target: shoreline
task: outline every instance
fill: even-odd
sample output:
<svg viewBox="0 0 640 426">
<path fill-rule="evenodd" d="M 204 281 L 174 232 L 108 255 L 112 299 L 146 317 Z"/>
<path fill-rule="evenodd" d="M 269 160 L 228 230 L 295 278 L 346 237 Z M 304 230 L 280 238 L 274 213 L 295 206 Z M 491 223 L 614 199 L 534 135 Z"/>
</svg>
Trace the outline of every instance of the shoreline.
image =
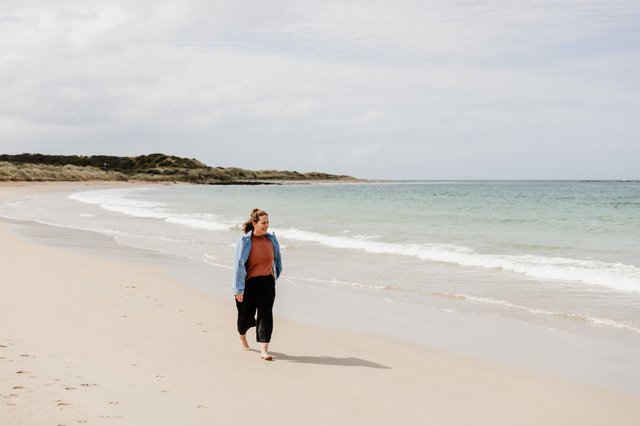
<svg viewBox="0 0 640 426">
<path fill-rule="evenodd" d="M 640 396 L 640 376 L 634 374 L 638 351 L 636 347 L 574 335 L 506 318 L 495 318 L 402 303 L 390 303 L 379 295 L 313 286 L 297 281 L 303 278 L 286 274 L 279 281 L 276 311 L 279 317 L 301 325 L 308 325 L 338 332 L 345 331 L 389 338 L 537 372 L 583 383 L 596 385 Z M 75 229 L 21 220 L 9 220 L 13 234 L 26 242 L 72 250 L 121 261 L 135 258 L 137 262 L 163 267 L 168 275 L 183 284 L 226 303 L 229 296 L 228 284 L 230 269 L 228 265 L 193 259 L 117 242 L 111 237 L 95 231 Z M 580 362 L 576 364 L 576 354 L 581 354 Z M 332 315 L 326 315 L 327 309 L 331 309 Z"/>
<path fill-rule="evenodd" d="M 139 255 L 127 260 L 25 241 L 8 232 L 11 225 L 0 221 L 0 251 L 5 263 L 0 291 L 0 401 L 7 409 L 0 412 L 0 423 L 10 425 L 35 425 L 54 420 L 60 423 L 86 420 L 88 424 L 228 424 L 250 406 L 265 414 L 266 424 L 299 424 L 304 415 L 308 424 L 384 424 L 401 419 L 406 423 L 477 424 L 634 424 L 640 414 L 640 397 L 454 353 L 391 338 L 300 324 L 276 317 L 277 333 L 272 344 L 274 363 L 260 361 L 256 352 L 241 353 L 234 327 L 234 306 L 213 294 L 191 287 L 160 265 L 151 264 Z M 83 184 L 84 183 L 0 185 L 0 202 L 40 192 L 104 186 L 140 186 L 132 183 Z M 223 272 L 212 272 L 212 280 L 227 279 Z M 255 389 L 247 395 L 246 386 Z"/>
</svg>

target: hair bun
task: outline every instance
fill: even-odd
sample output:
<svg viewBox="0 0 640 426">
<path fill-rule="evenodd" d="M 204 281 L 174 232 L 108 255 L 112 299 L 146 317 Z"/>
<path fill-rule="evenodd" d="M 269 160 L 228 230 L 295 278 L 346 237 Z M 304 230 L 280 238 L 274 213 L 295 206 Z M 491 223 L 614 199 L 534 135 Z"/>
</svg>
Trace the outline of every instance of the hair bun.
<svg viewBox="0 0 640 426">
<path fill-rule="evenodd" d="M 246 233 L 254 229 L 253 224 L 258 222 L 260 217 L 264 215 L 268 215 L 267 212 L 257 208 L 253 208 L 251 212 L 249 219 L 243 224 L 242 229 L 244 233 Z"/>
</svg>

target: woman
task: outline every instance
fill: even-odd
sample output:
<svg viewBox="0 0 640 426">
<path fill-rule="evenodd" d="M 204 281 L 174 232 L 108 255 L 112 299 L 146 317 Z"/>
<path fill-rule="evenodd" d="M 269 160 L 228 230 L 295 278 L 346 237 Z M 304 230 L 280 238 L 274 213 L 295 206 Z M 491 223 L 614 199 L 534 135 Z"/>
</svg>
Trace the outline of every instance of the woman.
<svg viewBox="0 0 640 426">
<path fill-rule="evenodd" d="M 273 326 L 273 320 L 272 309 L 275 297 L 275 282 L 282 272 L 282 263 L 279 245 L 275 235 L 267 232 L 269 225 L 269 218 L 267 212 L 257 209 L 253 209 L 248 220 L 243 225 L 244 234 L 236 244 L 234 266 L 234 282 L 233 287 L 238 313 L 237 326 L 240 337 L 241 346 L 246 352 L 250 350 L 246 337 L 246 331 L 255 325 L 257 341 L 261 344 L 261 358 L 271 362 L 272 358 L 268 352 Z"/>
</svg>

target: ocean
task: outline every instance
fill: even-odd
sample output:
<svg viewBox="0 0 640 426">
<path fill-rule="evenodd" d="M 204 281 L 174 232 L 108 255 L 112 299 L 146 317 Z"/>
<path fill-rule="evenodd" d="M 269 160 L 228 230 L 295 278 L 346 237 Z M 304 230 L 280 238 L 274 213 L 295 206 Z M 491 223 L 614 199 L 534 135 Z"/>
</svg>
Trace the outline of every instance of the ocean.
<svg viewBox="0 0 640 426">
<path fill-rule="evenodd" d="M 357 330 L 409 338 L 432 344 L 438 334 L 433 323 L 462 324 L 451 318 L 467 318 L 469 323 L 493 324 L 496 330 L 506 324 L 537 332 L 541 330 L 622 353 L 631 360 L 640 350 L 640 182 L 457 181 L 447 182 L 405 182 L 293 185 L 227 186 L 156 185 L 42 194 L 0 205 L 0 217 L 57 227 L 102 234 L 122 246 L 134 247 L 185 259 L 202 266 L 204 278 L 208 272 L 224 278 L 199 283 L 210 291 L 231 297 L 231 267 L 234 242 L 241 236 L 240 226 L 254 206 L 269 212 L 271 228 L 282 244 L 285 272 L 278 285 L 284 314 L 300 321 L 337 326 L 348 324 Z M 631 380 L 640 389 L 637 371 Z M 458 334 L 451 325 L 444 334 Z M 496 343 L 492 349 L 497 352 L 503 347 Z"/>
</svg>

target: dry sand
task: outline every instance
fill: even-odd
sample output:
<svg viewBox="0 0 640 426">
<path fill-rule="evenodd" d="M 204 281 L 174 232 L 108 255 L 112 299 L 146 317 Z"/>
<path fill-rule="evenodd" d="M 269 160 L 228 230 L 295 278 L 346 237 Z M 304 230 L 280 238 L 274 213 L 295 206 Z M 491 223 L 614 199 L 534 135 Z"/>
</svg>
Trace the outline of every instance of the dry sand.
<svg viewBox="0 0 640 426">
<path fill-rule="evenodd" d="M 261 361 L 258 351 L 241 352 L 235 330 L 235 308 L 230 294 L 228 302 L 197 290 L 168 276 L 163 268 L 138 261 L 113 260 L 68 249 L 25 242 L 9 232 L 10 224 L 0 222 L 0 421 L 2 426 L 61 425 L 232 425 L 252 422 L 271 425 L 640 425 L 640 397 L 591 386 L 387 338 L 304 326 L 278 319 L 272 344 L 273 362 Z M 0 186 L 0 201 L 37 192 L 78 188 L 87 184 L 4 184 Z M 211 279 L 229 279 L 222 274 Z"/>
</svg>

